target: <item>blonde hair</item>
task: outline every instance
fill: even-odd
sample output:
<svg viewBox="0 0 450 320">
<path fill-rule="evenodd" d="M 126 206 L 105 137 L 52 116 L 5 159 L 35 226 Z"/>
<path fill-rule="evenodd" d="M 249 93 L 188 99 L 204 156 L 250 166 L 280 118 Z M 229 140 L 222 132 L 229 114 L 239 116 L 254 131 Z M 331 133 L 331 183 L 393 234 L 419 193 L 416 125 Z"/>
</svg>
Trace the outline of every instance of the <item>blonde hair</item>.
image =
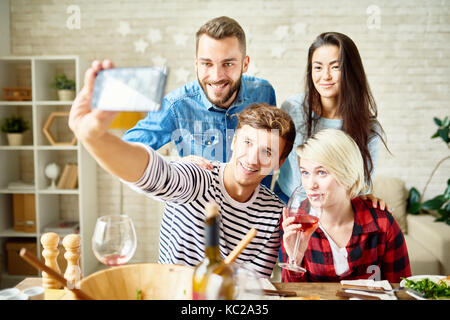
<svg viewBox="0 0 450 320">
<path fill-rule="evenodd" d="M 297 147 L 296 152 L 300 159 L 302 158 L 319 163 L 327 169 L 335 178 L 349 193 L 351 199 L 357 197 L 360 193 L 368 190 L 365 180 L 363 159 L 359 148 L 355 141 L 347 134 L 341 130 L 335 129 L 325 129 L 319 131 L 312 136 L 303 144 Z"/>
</svg>

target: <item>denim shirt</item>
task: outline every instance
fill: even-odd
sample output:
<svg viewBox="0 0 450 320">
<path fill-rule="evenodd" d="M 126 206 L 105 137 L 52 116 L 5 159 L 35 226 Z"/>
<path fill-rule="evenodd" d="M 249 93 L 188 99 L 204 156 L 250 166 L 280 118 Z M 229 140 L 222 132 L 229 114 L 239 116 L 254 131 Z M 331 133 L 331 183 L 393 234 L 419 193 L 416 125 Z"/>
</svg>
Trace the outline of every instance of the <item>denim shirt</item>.
<svg viewBox="0 0 450 320">
<path fill-rule="evenodd" d="M 182 157 L 189 155 L 197 155 L 212 161 L 228 162 L 231 156 L 231 143 L 238 120 L 236 115 L 249 106 L 255 103 L 267 103 L 274 106 L 276 105 L 275 91 L 268 81 L 250 76 L 242 75 L 240 88 L 235 100 L 228 109 L 219 108 L 210 102 L 206 96 L 198 81 L 192 81 L 166 95 L 163 100 L 161 109 L 156 112 L 149 112 L 145 119 L 140 120 L 136 125 L 125 133 L 122 139 L 129 142 L 138 142 L 146 144 L 156 150 L 171 141 L 175 143 L 178 153 Z"/>
</svg>

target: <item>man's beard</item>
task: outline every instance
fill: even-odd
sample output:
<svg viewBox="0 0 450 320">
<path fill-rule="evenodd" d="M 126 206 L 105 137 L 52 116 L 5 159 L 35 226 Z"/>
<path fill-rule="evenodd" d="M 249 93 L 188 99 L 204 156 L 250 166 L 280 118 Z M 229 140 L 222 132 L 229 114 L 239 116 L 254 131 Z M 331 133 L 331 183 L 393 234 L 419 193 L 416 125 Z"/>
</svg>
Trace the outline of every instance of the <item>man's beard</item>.
<svg viewBox="0 0 450 320">
<path fill-rule="evenodd" d="M 242 71 L 241 74 L 238 80 L 232 84 L 227 94 L 224 98 L 215 100 L 211 97 L 209 95 L 206 86 L 210 84 L 220 84 L 224 82 L 222 81 L 215 82 L 211 82 L 203 83 L 198 77 L 198 82 L 199 82 L 205 94 L 210 102 L 219 107 L 223 107 L 234 94 L 236 91 L 237 93 L 240 88 L 241 84 Z"/>
</svg>

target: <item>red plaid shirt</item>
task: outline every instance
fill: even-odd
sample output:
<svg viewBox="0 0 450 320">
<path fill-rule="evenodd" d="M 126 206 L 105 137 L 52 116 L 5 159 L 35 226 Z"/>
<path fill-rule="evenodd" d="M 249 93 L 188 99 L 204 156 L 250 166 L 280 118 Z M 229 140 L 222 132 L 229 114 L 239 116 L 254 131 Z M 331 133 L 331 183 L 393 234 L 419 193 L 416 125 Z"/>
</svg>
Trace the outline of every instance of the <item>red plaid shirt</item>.
<svg viewBox="0 0 450 320">
<path fill-rule="evenodd" d="M 291 282 L 308 281 L 315 282 L 336 282 L 346 279 L 366 279 L 374 275 L 373 269 L 368 267 L 374 264 L 380 268 L 380 280 L 385 280 L 396 283 L 401 281 L 400 277 L 409 277 L 411 273 L 407 249 L 404 237 L 396 221 L 390 213 L 373 207 L 370 200 L 365 201 L 355 197 L 351 202 L 355 213 L 352 235 L 347 245 L 349 270 L 340 276 L 336 275 L 331 248 L 328 239 L 322 230 L 318 227 L 311 237 L 301 265 L 306 269 L 307 273 L 297 273 L 282 269 L 282 282 Z M 287 256 L 282 239 L 282 261 L 289 261 Z"/>
</svg>

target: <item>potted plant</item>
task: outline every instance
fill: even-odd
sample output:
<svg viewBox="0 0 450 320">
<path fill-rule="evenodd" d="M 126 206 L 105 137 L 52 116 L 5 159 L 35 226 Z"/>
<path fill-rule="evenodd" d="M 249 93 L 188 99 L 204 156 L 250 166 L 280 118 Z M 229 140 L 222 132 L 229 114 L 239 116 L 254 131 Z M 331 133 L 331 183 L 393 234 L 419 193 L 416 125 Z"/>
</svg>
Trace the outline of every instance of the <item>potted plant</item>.
<svg viewBox="0 0 450 320">
<path fill-rule="evenodd" d="M 429 213 L 437 217 L 435 221 L 441 221 L 450 225 L 450 179 L 448 179 L 446 187 L 442 194 L 438 195 L 427 201 L 423 202 L 423 197 L 430 182 L 434 174 L 442 163 L 450 159 L 450 156 L 446 156 L 439 161 L 434 168 L 421 194 L 415 187 L 412 187 L 409 192 L 408 205 L 407 210 L 409 214 Z M 437 131 L 430 137 L 433 139 L 438 137 L 442 139 L 448 149 L 450 149 L 450 118 L 447 116 L 442 120 L 438 118 L 434 118 L 434 122 L 438 127 Z"/>
<path fill-rule="evenodd" d="M 30 128 L 28 122 L 19 116 L 12 116 L 4 119 L 1 127 L 1 131 L 6 133 L 7 135 L 9 145 L 13 146 L 22 145 L 23 135 L 24 132 Z"/>
<path fill-rule="evenodd" d="M 74 99 L 75 97 L 75 81 L 73 80 L 69 80 L 65 74 L 61 74 L 63 75 L 56 75 L 51 85 L 52 87 L 56 89 L 58 94 L 59 100 L 64 101 L 69 101 Z"/>
</svg>

